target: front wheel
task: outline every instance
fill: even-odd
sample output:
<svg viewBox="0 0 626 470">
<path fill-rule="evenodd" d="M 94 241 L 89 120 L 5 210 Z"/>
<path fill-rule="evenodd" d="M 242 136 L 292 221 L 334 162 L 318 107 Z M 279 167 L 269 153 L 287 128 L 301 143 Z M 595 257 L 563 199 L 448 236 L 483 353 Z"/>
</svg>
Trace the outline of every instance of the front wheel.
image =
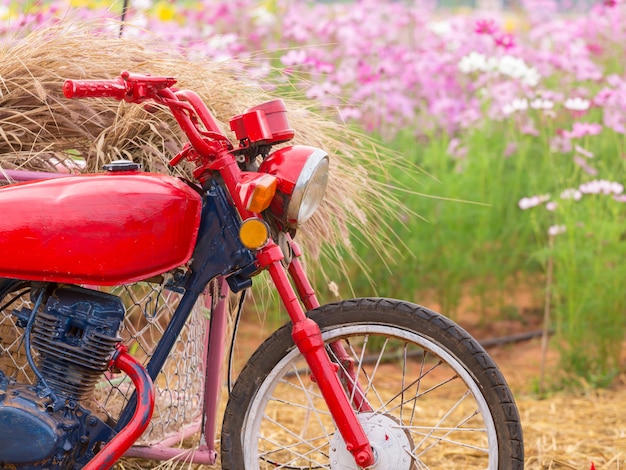
<svg viewBox="0 0 626 470">
<path fill-rule="evenodd" d="M 323 306 L 310 312 L 310 317 L 320 326 L 327 351 L 346 384 L 346 392 L 357 410 L 358 416 L 378 458 L 374 469 L 410 470 L 443 468 L 486 469 L 523 469 L 522 431 L 518 412 L 508 385 L 497 367 L 481 346 L 463 329 L 443 316 L 417 305 L 397 300 L 365 298 L 340 302 Z M 301 354 L 293 344 L 290 324 L 277 331 L 260 346 L 242 371 L 233 389 L 226 409 L 222 431 L 222 468 L 231 470 L 284 469 L 331 469 L 350 470 L 358 468 L 335 427 L 326 405 Z M 351 357 L 358 387 L 351 386 L 345 358 L 338 359 L 336 352 L 339 343 Z"/>
</svg>

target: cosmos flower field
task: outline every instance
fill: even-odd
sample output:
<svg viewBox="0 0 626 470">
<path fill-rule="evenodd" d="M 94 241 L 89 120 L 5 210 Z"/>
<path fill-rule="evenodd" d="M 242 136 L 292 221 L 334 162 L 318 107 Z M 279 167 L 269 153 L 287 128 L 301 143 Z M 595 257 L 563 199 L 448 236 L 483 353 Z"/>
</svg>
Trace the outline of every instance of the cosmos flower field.
<svg viewBox="0 0 626 470">
<path fill-rule="evenodd" d="M 597 386 L 607 386 L 624 367 L 621 357 L 626 328 L 626 190 L 626 3 L 622 0 L 609 0 L 562 10 L 553 0 L 527 0 L 505 10 L 492 11 L 463 8 L 443 10 L 432 3 L 371 0 L 348 2 L 217 0 L 181 1 L 131 0 L 123 18 L 129 23 L 120 31 L 123 2 L 89 1 L 0 1 L 1 36 L 10 39 L 63 18 L 78 22 L 104 18 L 103 31 L 128 37 L 158 36 L 196 61 L 230 61 L 253 81 L 277 93 L 293 89 L 342 121 L 361 130 L 394 154 L 394 163 L 384 177 L 407 209 L 399 214 L 380 214 L 400 241 L 394 259 L 372 260 L 368 275 L 356 267 L 336 279 L 341 295 L 366 295 L 374 284 L 379 294 L 423 302 L 421 298 L 433 299 L 445 314 L 456 317 L 461 299 L 469 297 L 485 319 L 520 317 L 524 312 L 509 299 L 517 289 L 530 289 L 537 309 L 551 311 L 555 347 L 560 348 L 562 377 L 578 377 Z"/>
</svg>

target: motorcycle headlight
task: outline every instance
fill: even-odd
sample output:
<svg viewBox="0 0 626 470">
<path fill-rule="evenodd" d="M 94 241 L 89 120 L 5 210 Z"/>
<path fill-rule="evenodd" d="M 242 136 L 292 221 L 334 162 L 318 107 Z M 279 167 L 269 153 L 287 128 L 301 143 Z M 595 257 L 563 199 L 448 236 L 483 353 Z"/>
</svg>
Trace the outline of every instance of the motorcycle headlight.
<svg viewBox="0 0 626 470">
<path fill-rule="evenodd" d="M 276 194 L 270 206 L 272 213 L 284 224 L 290 228 L 296 228 L 310 218 L 317 209 L 323 198 L 328 181 L 329 161 L 327 153 L 320 149 L 306 146 L 296 145 L 277 150 L 266 158 L 259 168 L 259 172 L 267 173 L 276 177 L 278 181 Z"/>
</svg>

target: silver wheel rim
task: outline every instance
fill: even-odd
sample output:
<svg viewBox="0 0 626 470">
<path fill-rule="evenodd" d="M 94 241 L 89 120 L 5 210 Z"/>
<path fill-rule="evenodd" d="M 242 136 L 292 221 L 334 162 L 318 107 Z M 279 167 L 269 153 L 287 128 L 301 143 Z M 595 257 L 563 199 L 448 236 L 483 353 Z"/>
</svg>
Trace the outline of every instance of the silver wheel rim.
<svg viewBox="0 0 626 470">
<path fill-rule="evenodd" d="M 421 426 L 412 414 L 409 425 L 403 426 L 412 434 L 415 444 L 413 469 L 432 468 L 428 455 L 440 445 L 482 455 L 485 462 L 482 466 L 474 466 L 470 468 L 487 468 L 493 470 L 498 469 L 498 446 L 495 425 L 486 401 L 471 375 L 457 358 L 429 339 L 397 326 L 367 324 L 363 325 L 355 324 L 332 328 L 322 334 L 325 343 L 359 335 L 370 338 L 374 336 L 385 336 L 409 345 L 415 345 L 426 352 L 424 356 L 441 361 L 434 367 L 442 367 L 454 373 L 454 377 L 443 380 L 436 388 L 423 390 L 410 399 L 408 391 L 409 379 L 404 380 L 400 389 L 406 389 L 406 397 L 402 394 L 401 402 L 410 401 L 416 403 L 425 396 L 453 382 L 466 388 L 465 394 L 457 399 L 446 413 L 442 412 L 438 425 Z M 245 469 L 280 468 L 309 468 L 332 469 L 331 462 L 322 462 L 314 453 L 324 454 L 322 441 L 331 441 L 335 427 L 309 441 L 310 451 L 293 450 L 294 458 L 279 462 L 274 458 L 282 444 L 281 437 L 263 436 L 260 428 L 266 424 L 284 432 L 288 438 L 297 438 L 297 433 L 265 413 L 268 403 L 276 401 L 279 405 L 292 406 L 294 411 L 304 406 L 277 400 L 273 395 L 278 385 L 289 384 L 283 378 L 289 370 L 294 374 L 296 382 L 301 384 L 303 393 L 307 395 L 304 375 L 294 362 L 304 362 L 296 348 L 287 353 L 272 370 L 260 386 L 251 403 L 243 424 L 242 446 L 245 454 Z M 366 378 L 360 369 L 357 378 L 362 385 L 368 398 L 379 395 L 373 382 L 384 359 L 382 351 L 374 365 L 374 376 Z M 447 425 L 448 418 L 459 410 L 461 404 L 473 403 L 475 410 L 459 421 L 457 427 Z M 476 445 L 455 438 L 456 434 L 464 436 L 471 434 L 480 434 L 487 445 Z M 318 422 L 330 419 L 328 411 L 313 406 L 310 411 Z M 366 361 L 366 352 L 374 352 L 366 347 L 355 351 L 357 363 Z M 374 411 L 384 414 L 390 411 L 373 403 Z M 320 396 L 312 392 L 308 402 L 319 401 Z M 258 451 L 260 442 L 270 449 L 262 454 Z M 483 425 L 476 427 L 472 424 L 481 420 Z M 383 352 L 387 348 L 386 343 L 380 348 Z M 379 397 L 379 402 L 384 403 L 387 399 Z M 406 346 L 403 359 L 407 361 Z M 423 359 L 419 367 L 425 368 Z M 423 376 L 417 385 L 418 392 Z M 449 461 L 447 468 L 455 465 Z M 300 462 L 307 462 L 307 466 Z"/>
</svg>

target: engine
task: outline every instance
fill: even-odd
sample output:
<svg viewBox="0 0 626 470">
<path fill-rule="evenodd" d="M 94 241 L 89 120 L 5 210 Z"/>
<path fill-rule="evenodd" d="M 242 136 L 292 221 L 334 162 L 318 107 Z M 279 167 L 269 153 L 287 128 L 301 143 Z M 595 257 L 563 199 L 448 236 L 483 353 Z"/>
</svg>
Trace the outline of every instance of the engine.
<svg viewBox="0 0 626 470">
<path fill-rule="evenodd" d="M 35 385 L 19 383 L 0 372 L 0 468 L 5 468 L 3 464 L 12 464 L 9 468 L 32 469 L 67 469 L 90 459 L 102 443 L 109 440 L 115 432 L 81 404 L 90 396 L 105 371 L 120 339 L 118 335 L 125 311 L 122 301 L 116 296 L 75 286 L 62 286 L 50 292 L 44 305 L 35 315 L 30 338 L 36 366 L 35 374 L 38 379 Z M 14 312 L 21 326 L 26 326 L 32 313 L 28 308 Z"/>
</svg>

